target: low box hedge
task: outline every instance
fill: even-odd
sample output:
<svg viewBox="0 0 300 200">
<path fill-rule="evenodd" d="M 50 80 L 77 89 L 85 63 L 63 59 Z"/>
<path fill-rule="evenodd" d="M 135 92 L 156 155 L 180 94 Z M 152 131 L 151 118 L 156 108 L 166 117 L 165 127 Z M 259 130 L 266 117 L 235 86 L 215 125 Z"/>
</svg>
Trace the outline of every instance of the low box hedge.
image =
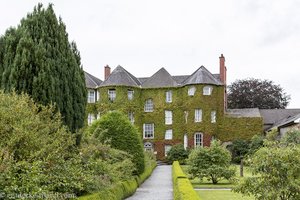
<svg viewBox="0 0 300 200">
<path fill-rule="evenodd" d="M 201 200 L 197 193 L 195 191 L 189 180 L 185 174 L 183 172 L 180 166 L 178 161 L 174 161 L 172 166 L 172 170 L 173 190 L 173 194 L 174 200 Z"/>
<path fill-rule="evenodd" d="M 156 162 L 152 162 L 150 167 L 146 167 L 146 168 L 144 172 L 140 175 L 130 180 L 127 180 L 116 184 L 111 187 L 98 192 L 93 194 L 83 196 L 78 198 L 80 200 L 121 200 L 126 198 L 134 194 L 139 185 L 141 185 L 152 173 L 152 172 L 156 166 Z"/>
</svg>

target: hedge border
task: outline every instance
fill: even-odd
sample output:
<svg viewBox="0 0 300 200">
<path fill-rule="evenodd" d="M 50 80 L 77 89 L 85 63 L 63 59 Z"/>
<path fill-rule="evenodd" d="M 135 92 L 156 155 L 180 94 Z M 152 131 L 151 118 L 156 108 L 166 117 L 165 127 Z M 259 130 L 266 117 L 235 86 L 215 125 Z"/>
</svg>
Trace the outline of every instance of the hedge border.
<svg viewBox="0 0 300 200">
<path fill-rule="evenodd" d="M 187 177 L 183 172 L 180 166 L 178 161 L 174 161 L 172 165 L 172 170 L 173 190 L 173 196 L 174 200 L 201 200 L 201 199 L 195 191 L 192 185 Z"/>
<path fill-rule="evenodd" d="M 157 165 L 155 161 L 151 162 L 151 166 L 146 168 L 144 172 L 140 175 L 139 176 L 135 176 L 133 179 L 124 181 L 116 184 L 111 187 L 98 192 L 97 193 L 91 194 L 77 198 L 80 200 L 121 200 L 126 198 L 134 194 L 136 190 L 152 173 L 156 166 Z"/>
</svg>

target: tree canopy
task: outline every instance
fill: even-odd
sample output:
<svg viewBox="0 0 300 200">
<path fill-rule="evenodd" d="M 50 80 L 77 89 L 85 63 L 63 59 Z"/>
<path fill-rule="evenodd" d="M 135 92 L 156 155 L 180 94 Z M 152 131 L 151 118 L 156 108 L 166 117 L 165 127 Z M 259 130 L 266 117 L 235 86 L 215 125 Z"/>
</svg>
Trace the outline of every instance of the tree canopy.
<svg viewBox="0 0 300 200">
<path fill-rule="evenodd" d="M 273 109 L 286 108 L 290 100 L 290 96 L 285 93 L 283 89 L 280 85 L 276 85 L 273 81 L 256 79 L 252 78 L 247 79 L 239 80 L 234 82 L 228 86 L 228 107 L 233 109 L 236 108 L 252 108 L 269 109 Z"/>
<path fill-rule="evenodd" d="M 199 147 L 192 150 L 187 161 L 188 166 L 188 173 L 195 177 L 199 177 L 201 181 L 204 177 L 212 181 L 213 184 L 217 184 L 220 180 L 225 179 L 231 179 L 235 174 L 235 170 L 230 168 L 231 155 L 229 151 L 223 147 L 221 145 L 220 141 L 213 140 L 210 147 Z"/>
<path fill-rule="evenodd" d="M 9 28 L 6 32 L 0 39 L 0 87 L 6 91 L 10 91 L 14 90 L 18 93 L 25 92 L 31 96 L 35 102 L 45 105 L 52 103 L 56 105 L 57 110 L 61 113 L 64 123 L 73 131 L 84 126 L 86 99 L 86 91 L 84 75 L 80 60 L 80 55 L 74 42 L 70 43 L 67 36 L 66 27 L 61 18 L 57 19 L 51 3 L 45 10 L 42 4 L 38 4 L 34 9 L 32 13 L 28 13 L 26 17 L 22 19 L 17 28 Z"/>
</svg>

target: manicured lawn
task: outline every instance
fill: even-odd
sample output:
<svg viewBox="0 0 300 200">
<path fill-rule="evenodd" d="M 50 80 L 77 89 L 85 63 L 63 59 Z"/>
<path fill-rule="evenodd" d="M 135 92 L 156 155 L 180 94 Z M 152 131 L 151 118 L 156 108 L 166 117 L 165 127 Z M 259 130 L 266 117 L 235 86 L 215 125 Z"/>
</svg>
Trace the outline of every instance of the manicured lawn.
<svg viewBox="0 0 300 200">
<path fill-rule="evenodd" d="M 194 188 L 230 188 L 234 187 L 234 184 L 226 180 L 222 180 L 216 184 L 215 185 L 211 183 L 211 181 L 206 180 L 208 179 L 203 179 L 202 183 L 199 178 L 195 178 L 195 179 L 190 180 Z M 249 168 L 245 166 L 244 169 L 244 177 L 248 177 L 252 176 L 251 172 Z M 240 178 L 242 177 L 239 177 L 240 173 L 240 166 L 238 165 L 232 165 L 236 168 L 236 172 L 237 178 L 241 179 Z M 181 166 L 185 174 L 186 173 L 187 175 L 187 166 L 185 165 L 183 165 Z"/>
<path fill-rule="evenodd" d="M 222 180 L 216 184 L 215 185 L 206 179 L 203 179 L 203 181 L 200 181 L 199 177 L 194 179 L 190 180 L 194 188 L 199 188 L 206 189 L 214 188 L 217 190 L 196 190 L 196 191 L 201 198 L 203 200 L 254 200 L 254 198 L 253 197 L 243 196 L 242 194 L 231 192 L 233 191 L 227 190 L 218 190 L 218 188 L 233 188 L 235 185 L 226 180 Z M 252 175 L 251 171 L 249 167 L 244 167 L 244 177 L 251 177 Z M 243 178 L 241 177 L 240 176 L 240 166 L 238 165 L 233 165 L 236 169 L 236 178 L 241 179 Z M 184 172 L 184 173 L 188 174 L 187 171 L 187 166 L 182 165 L 184 166 L 181 166 Z"/>
<path fill-rule="evenodd" d="M 253 197 L 243 196 L 241 194 L 232 192 L 227 190 L 200 190 L 196 191 L 201 198 L 201 199 L 206 200 L 254 200 L 254 198 Z"/>
</svg>

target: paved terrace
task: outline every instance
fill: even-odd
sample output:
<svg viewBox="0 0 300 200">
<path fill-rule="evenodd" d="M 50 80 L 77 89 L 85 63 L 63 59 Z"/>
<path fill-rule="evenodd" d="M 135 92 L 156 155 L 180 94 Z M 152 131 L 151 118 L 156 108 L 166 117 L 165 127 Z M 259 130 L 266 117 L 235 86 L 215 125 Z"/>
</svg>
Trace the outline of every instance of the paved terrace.
<svg viewBox="0 0 300 200">
<path fill-rule="evenodd" d="M 173 200 L 173 194 L 172 173 L 172 166 L 170 165 L 160 165 L 162 166 L 157 166 L 150 177 L 139 187 L 134 195 L 126 199 L 127 200 Z"/>
</svg>

